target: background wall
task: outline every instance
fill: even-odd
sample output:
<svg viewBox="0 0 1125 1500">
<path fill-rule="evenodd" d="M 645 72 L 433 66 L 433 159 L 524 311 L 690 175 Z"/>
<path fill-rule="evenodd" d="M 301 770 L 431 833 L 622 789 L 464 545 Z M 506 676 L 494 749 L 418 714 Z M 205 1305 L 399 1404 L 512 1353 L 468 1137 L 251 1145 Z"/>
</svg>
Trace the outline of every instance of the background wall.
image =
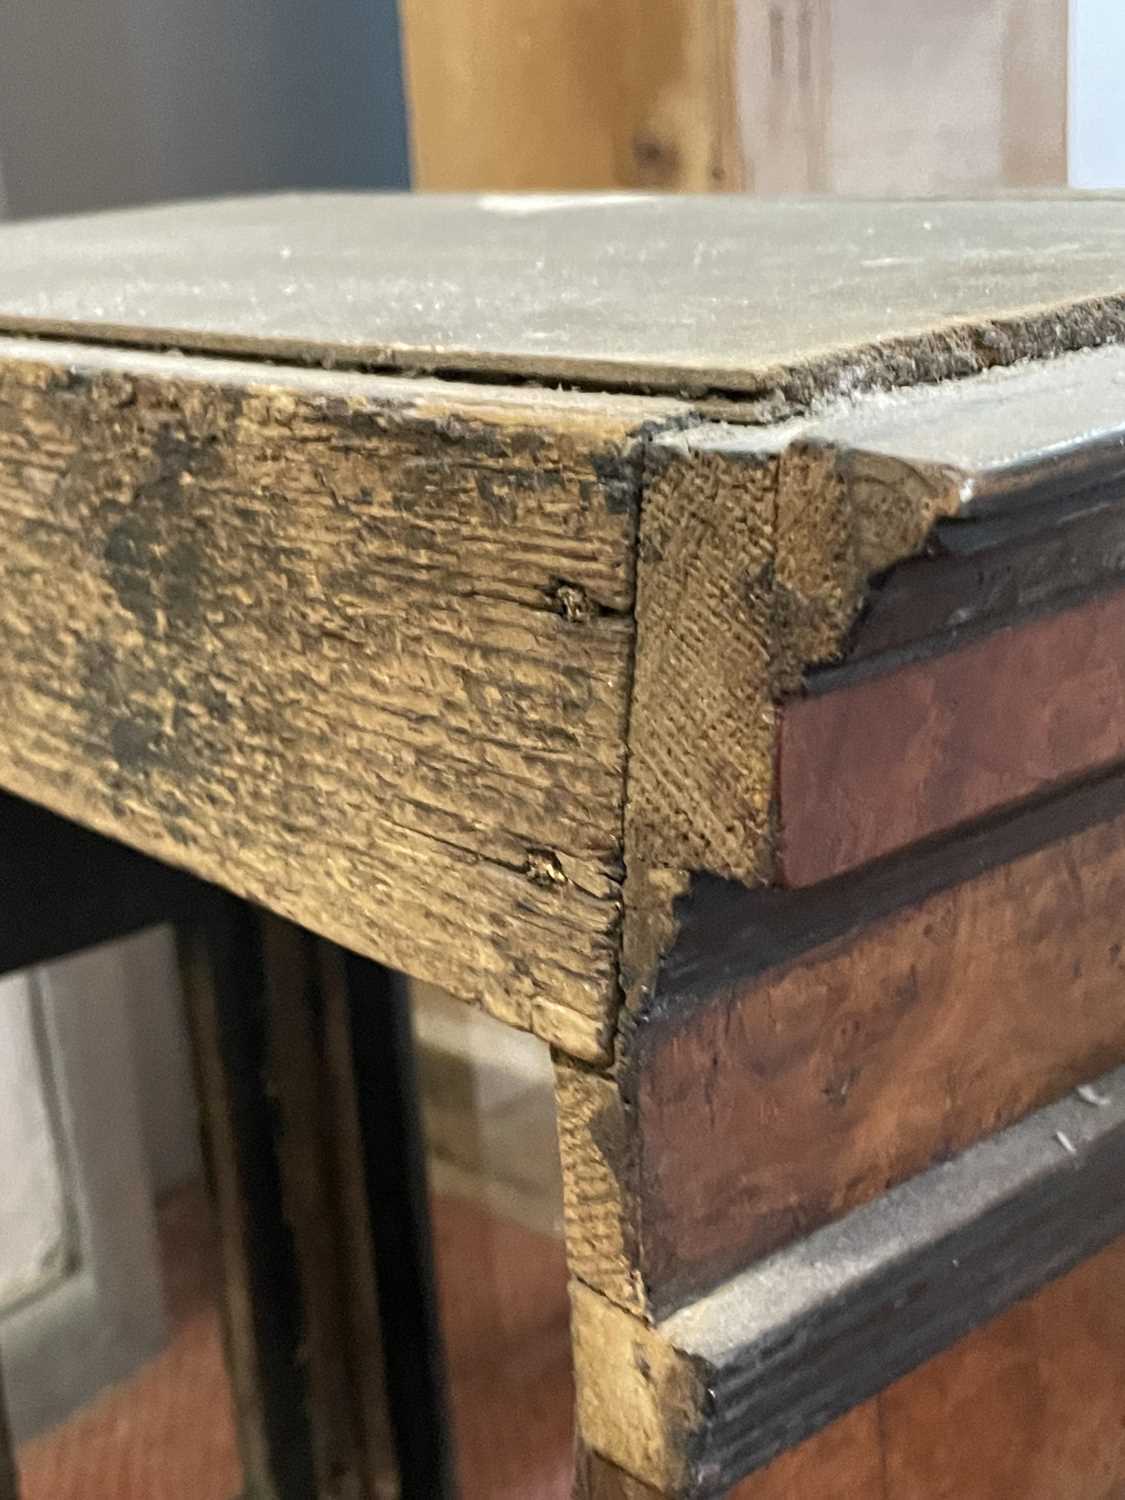
<svg viewBox="0 0 1125 1500">
<path fill-rule="evenodd" d="M 408 164 L 395 0 L 190 0 L 99 0 L 94 4 L 50 4 L 40 0 L 6 0 L 0 10 L 0 154 L 9 215 L 49 214 L 171 197 L 288 187 L 406 186 Z"/>
<path fill-rule="evenodd" d="M 108 0 L 63 6 L 38 0 L 5 0 L 0 9 L 0 216 L 55 214 L 181 196 L 296 187 L 403 187 L 408 179 L 406 127 L 395 0 L 190 0 Z M 49 1121 L 53 1108 L 35 1044 L 32 988 L 27 977 L 0 979 L 0 1305 L 56 1273 L 67 1246 L 66 1174 Z M 199 1173 L 199 1150 L 189 1055 L 170 934 L 160 931 L 133 938 L 112 955 L 94 955 L 86 974 L 122 985 L 132 1038 L 143 1156 L 156 1195 Z"/>
</svg>

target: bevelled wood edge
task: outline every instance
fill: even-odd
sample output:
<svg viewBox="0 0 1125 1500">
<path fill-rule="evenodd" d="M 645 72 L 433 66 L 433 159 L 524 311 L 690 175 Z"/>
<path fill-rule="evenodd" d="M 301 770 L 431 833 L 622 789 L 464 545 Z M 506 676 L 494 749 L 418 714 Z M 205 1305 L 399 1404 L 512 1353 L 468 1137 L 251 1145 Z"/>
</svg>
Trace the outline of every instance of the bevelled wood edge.
<svg viewBox="0 0 1125 1500">
<path fill-rule="evenodd" d="M 932 841 L 897 853 L 865 868 L 800 890 L 746 887 L 701 876 L 678 908 L 678 940 L 665 959 L 637 1036 L 658 1019 L 674 1026 L 686 1019 L 693 1004 L 704 1004 L 733 985 L 781 965 L 931 895 L 1125 812 L 1125 772 L 1115 767 L 1104 774 L 992 814 L 952 838 Z"/>
<path fill-rule="evenodd" d="M 839 685 L 836 691 L 790 701 L 779 712 L 776 798 L 778 881 L 787 887 L 807 887 L 964 824 L 993 810 L 1097 771 L 1125 757 L 1125 588 L 1075 606 L 1024 621 L 932 659 L 905 663 L 888 672 Z"/>
<path fill-rule="evenodd" d="M 962 557 L 953 532 L 1007 516 L 1010 530 L 994 535 L 993 577 L 982 585 L 973 564 L 956 567 L 913 625 L 911 588 L 891 589 L 873 627 L 898 651 L 920 638 L 954 640 L 959 606 L 948 590 L 963 589 L 969 614 L 986 623 L 1119 578 L 1120 480 L 1125 464 L 1125 429 L 1116 394 L 1125 375 L 1125 350 L 1109 347 L 894 395 L 872 396 L 766 428 L 699 426 L 657 436 L 649 446 L 639 528 L 636 607 L 636 656 L 629 725 L 625 819 L 626 899 L 624 974 L 626 994 L 635 999 L 650 985 L 657 957 L 671 946 L 676 928 L 672 905 L 691 875 L 706 873 L 753 885 L 778 878 L 776 750 L 779 705 L 803 688 L 812 669 L 837 664 L 862 645 L 864 611 L 902 564 L 921 568 L 938 535 L 947 553 Z M 1053 572 L 1036 565 L 1048 539 L 1055 548 Z M 1003 559 L 1010 546 L 1021 558 L 1007 573 Z"/>
<path fill-rule="evenodd" d="M 681 1497 L 714 1497 L 1014 1303 L 1053 1280 L 1125 1232 L 1125 1069 L 1118 1069 L 753 1267 L 653 1327 L 578 1286 L 573 1299 L 577 1349 L 593 1340 L 590 1359 L 579 1361 L 579 1408 L 583 1437 L 593 1449 L 663 1493 Z M 613 1402 L 601 1399 L 601 1387 L 618 1373 Z"/>
</svg>

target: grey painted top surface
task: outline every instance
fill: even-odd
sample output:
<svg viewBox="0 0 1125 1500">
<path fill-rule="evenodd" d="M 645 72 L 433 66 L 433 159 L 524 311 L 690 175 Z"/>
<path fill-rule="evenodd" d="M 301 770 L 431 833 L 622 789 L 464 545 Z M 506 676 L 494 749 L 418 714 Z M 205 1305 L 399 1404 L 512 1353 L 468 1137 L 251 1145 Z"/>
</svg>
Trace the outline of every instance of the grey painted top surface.
<svg viewBox="0 0 1125 1500">
<path fill-rule="evenodd" d="M 785 370 L 831 365 L 833 389 L 847 389 L 849 355 L 872 350 L 885 365 L 888 339 L 923 346 L 930 337 L 1042 310 L 1110 297 L 1118 323 L 1125 305 L 1125 200 L 1059 197 L 952 202 L 758 201 L 743 197 L 428 197 L 369 194 L 325 194 L 229 199 L 12 225 L 0 229 L 0 328 L 405 369 L 503 373 L 645 388 L 768 392 Z M 1080 336 L 1060 336 L 1059 345 L 1105 341 L 1118 326 L 1101 328 L 1087 324 Z M 890 372 L 888 384 L 951 372 L 946 367 Z"/>
</svg>

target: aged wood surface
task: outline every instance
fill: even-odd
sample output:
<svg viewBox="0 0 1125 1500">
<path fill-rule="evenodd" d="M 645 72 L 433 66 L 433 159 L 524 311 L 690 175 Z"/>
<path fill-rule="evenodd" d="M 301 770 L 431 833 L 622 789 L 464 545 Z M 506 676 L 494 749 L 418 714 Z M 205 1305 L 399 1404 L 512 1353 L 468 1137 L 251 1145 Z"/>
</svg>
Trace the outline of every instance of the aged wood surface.
<svg viewBox="0 0 1125 1500">
<path fill-rule="evenodd" d="M 1125 1240 L 1119 1240 L 1037 1293 L 1006 1311 L 727 1491 L 727 1500 L 1003 1500 L 1107 1500 L 1125 1490 L 1125 1428 L 1121 1416 L 1121 1393 L 1125 1386 Z M 660 1493 L 596 1455 L 588 1457 L 590 1500 L 664 1500 Z"/>
<path fill-rule="evenodd" d="M 672 979 L 661 1020 L 640 1031 L 635 1058 L 637 1183 L 636 1236 L 650 1297 L 659 1302 L 803 1233 L 1014 1119 L 1093 1073 L 1125 1059 L 1121 913 L 1125 892 L 1125 814 L 1118 815 L 915 902 L 907 871 L 890 877 L 902 907 L 887 914 L 868 895 L 869 917 L 862 915 L 862 891 L 849 929 L 741 982 L 736 967 L 716 962 L 710 998 L 687 1002 Z M 816 927 L 803 909 L 793 917 L 815 945 Z"/>
<path fill-rule="evenodd" d="M 655 10 L 637 0 L 575 8 L 569 0 L 531 0 L 515 11 L 501 0 L 473 0 L 434 7 L 423 0 L 400 0 L 414 186 L 423 190 L 649 188 L 684 192 L 739 188 L 740 180 L 731 83 L 734 68 L 732 0 L 670 0 Z"/>
<path fill-rule="evenodd" d="M 234 1406 L 244 1478 L 249 1492 L 266 1500 L 292 1500 L 315 1493 L 313 1447 L 306 1380 L 299 1350 L 302 1322 L 292 1238 L 283 1214 L 272 1110 L 265 1092 L 266 1043 L 263 1031 L 256 967 L 242 940 L 253 930 L 254 914 L 221 897 L 209 903 L 198 923 L 179 932 L 187 1016 L 192 1035 L 203 1140 L 221 1252 L 225 1358 Z"/>
<path fill-rule="evenodd" d="M 648 405 L 522 391 L 508 393 L 191 361 L 166 356 L 13 344 L 0 351 L 1 783 L 13 790 L 226 885 L 354 949 L 436 982 L 582 1057 L 600 1054 L 612 1023 L 620 899 L 624 737 L 632 637 L 632 542 L 638 483 L 631 442 Z"/>
<path fill-rule="evenodd" d="M 1102 1249 L 1125 1230 L 1125 1204 L 1117 1190 L 1125 1160 L 1125 1069 L 1116 1070 L 1051 1106 L 749 1269 L 652 1327 L 580 1286 L 573 1299 L 581 1430 L 588 1445 L 660 1492 L 715 1496 L 1005 1309 Z"/>
<path fill-rule="evenodd" d="M 776 801 L 779 881 L 792 886 L 811 885 L 1061 782 L 1096 771 L 1125 756 L 1125 591 L 1119 590 L 1079 606 L 1004 628 L 960 649 L 785 705 L 779 719 Z"/>
<path fill-rule="evenodd" d="M 1028 1500 L 1114 1500 L 1125 1491 L 1125 1425 L 1121 1401 L 1125 1385 L 1125 1241 L 1119 1239 L 1102 1253 L 970 1335 L 944 1355 L 896 1383 L 878 1398 L 888 1500 L 1006 1500 L 1017 1495 Z"/>
<path fill-rule="evenodd" d="M 729 1490 L 726 1500 L 897 1500 L 884 1491 L 877 1397 L 861 1405 Z M 665 1495 L 596 1454 L 579 1447 L 576 1500 L 668 1500 Z M 909 1429 L 907 1416 L 896 1435 L 901 1443 Z M 898 1500 L 920 1500 L 916 1494 L 906 1491 Z M 972 1491 L 966 1488 L 958 1492 L 971 1500 Z"/>
<path fill-rule="evenodd" d="M 738 196 L 619 196 L 572 200 L 326 194 L 235 199 L 6 226 L 0 234 L 0 328 L 236 353 L 430 372 L 482 372 L 622 387 L 736 394 L 767 420 L 827 395 L 911 385 L 1111 342 L 1125 331 L 1125 202 L 1106 197 L 920 202 L 760 201 Z"/>
<path fill-rule="evenodd" d="M 778 704 L 799 687 L 808 667 L 845 657 L 876 576 L 924 553 L 938 524 L 981 524 L 1049 501 L 1069 523 L 1079 496 L 1096 486 L 1087 503 L 1113 505 L 1104 488 L 1120 481 L 1125 430 L 1117 393 L 1125 356 L 1113 348 L 946 384 L 935 390 L 872 398 L 767 429 L 700 427 L 660 438 L 650 450 L 639 546 L 636 650 L 627 817 L 627 864 L 637 879 L 637 909 L 661 901 L 644 888 L 653 873 L 704 869 L 748 882 L 772 877 Z M 1107 578 L 1101 552 L 1091 544 L 1070 554 L 1065 578 L 1071 589 Z M 969 574 L 962 577 L 970 613 L 1002 611 L 999 588 L 982 605 Z M 1049 585 L 1032 581 L 1025 592 L 1030 604 L 1049 596 Z M 1009 589 L 1007 608 L 1025 602 L 1019 582 Z M 900 601 L 900 616 L 911 612 L 908 591 Z M 674 873 L 658 877 L 676 889 Z"/>
</svg>

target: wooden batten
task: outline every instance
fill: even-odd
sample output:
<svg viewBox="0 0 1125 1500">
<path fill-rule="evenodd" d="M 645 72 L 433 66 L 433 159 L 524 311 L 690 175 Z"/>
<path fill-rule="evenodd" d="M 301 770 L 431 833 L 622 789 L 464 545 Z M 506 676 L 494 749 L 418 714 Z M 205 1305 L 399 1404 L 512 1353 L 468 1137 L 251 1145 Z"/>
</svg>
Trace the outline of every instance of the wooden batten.
<svg viewBox="0 0 1125 1500">
<path fill-rule="evenodd" d="M 0 638 L 3 642 L 1 780 L 6 787 L 261 903 L 358 951 L 435 982 L 583 1058 L 603 1055 L 612 1025 L 621 898 L 624 731 L 632 646 L 633 539 L 639 483 L 633 436 L 651 408 L 602 398 L 388 380 L 91 348 L 9 343 L 0 348 Z"/>
</svg>

